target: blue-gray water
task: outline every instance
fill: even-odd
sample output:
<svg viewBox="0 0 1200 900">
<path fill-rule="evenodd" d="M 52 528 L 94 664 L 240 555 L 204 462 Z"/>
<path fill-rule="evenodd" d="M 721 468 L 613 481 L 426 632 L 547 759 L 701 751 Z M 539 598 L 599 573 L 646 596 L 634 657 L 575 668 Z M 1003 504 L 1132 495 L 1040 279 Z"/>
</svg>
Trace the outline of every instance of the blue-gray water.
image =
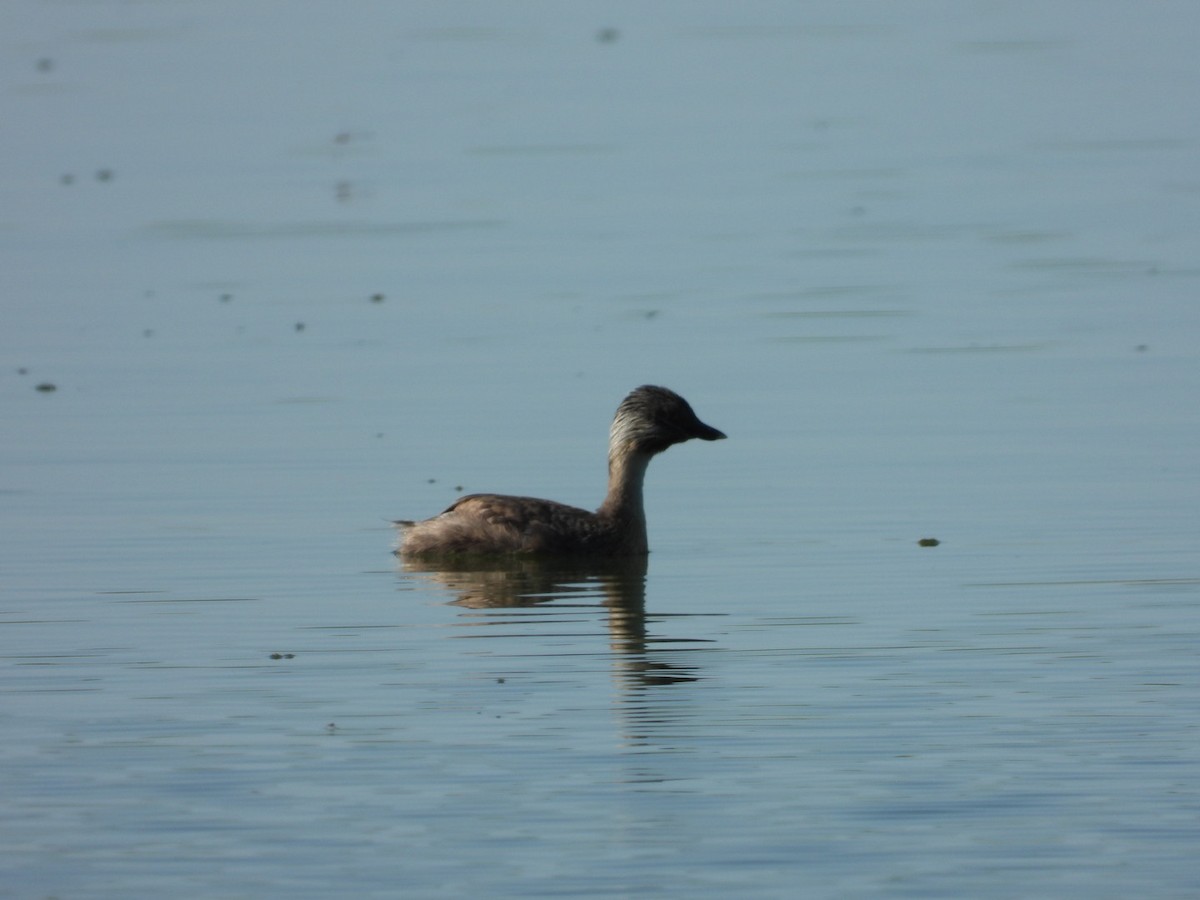
<svg viewBox="0 0 1200 900">
<path fill-rule="evenodd" d="M 1200 426 L 1200 123 L 1194 115 L 1197 12 L 1190 3 L 403 3 L 11 3 L 0 9 L 0 305 L 0 726 L 0 897 L 241 897 L 1197 897 L 1200 836 Z M 671 385 L 730 440 L 672 448 L 648 473 L 652 559 L 643 570 L 404 570 L 391 558 L 388 517 L 433 515 L 462 491 L 525 492 L 592 507 L 603 492 L 607 422 L 624 392 L 643 382 Z"/>
</svg>

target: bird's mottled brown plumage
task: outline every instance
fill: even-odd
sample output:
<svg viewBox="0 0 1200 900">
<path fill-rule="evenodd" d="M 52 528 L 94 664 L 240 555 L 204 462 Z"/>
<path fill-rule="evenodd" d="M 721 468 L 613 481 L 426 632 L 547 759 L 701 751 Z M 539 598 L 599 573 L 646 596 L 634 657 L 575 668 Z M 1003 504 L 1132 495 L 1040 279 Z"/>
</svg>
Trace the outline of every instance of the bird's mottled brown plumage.
<svg viewBox="0 0 1200 900">
<path fill-rule="evenodd" d="M 610 431 L 608 493 L 596 512 L 537 498 L 486 494 L 465 495 L 436 517 L 418 522 L 402 521 L 395 523 L 402 530 L 397 554 L 410 558 L 479 554 L 509 554 L 616 557 L 647 554 L 648 549 L 642 491 L 645 472 L 651 458 L 674 444 L 694 438 L 712 441 L 724 438 L 724 434 L 700 421 L 684 398 L 665 388 L 645 385 L 631 392 L 619 406 Z"/>
</svg>

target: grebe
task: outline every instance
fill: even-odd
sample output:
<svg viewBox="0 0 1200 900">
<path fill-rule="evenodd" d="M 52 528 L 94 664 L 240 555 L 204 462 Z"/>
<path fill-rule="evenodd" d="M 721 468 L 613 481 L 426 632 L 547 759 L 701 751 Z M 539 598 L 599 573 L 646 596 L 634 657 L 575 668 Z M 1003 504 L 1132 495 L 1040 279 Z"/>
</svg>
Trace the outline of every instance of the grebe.
<svg viewBox="0 0 1200 900">
<path fill-rule="evenodd" d="M 625 557 L 649 553 L 643 498 L 644 475 L 651 458 L 671 446 L 695 438 L 710 441 L 724 439 L 726 434 L 700 421 L 686 400 L 667 388 L 647 385 L 630 392 L 618 407 L 610 430 L 607 495 L 596 512 L 542 499 L 490 494 L 474 494 L 462 497 L 439 515 L 422 521 L 395 521 L 401 533 L 396 555 L 411 558 L 472 554 L 519 554 L 524 555 Z"/>
</svg>

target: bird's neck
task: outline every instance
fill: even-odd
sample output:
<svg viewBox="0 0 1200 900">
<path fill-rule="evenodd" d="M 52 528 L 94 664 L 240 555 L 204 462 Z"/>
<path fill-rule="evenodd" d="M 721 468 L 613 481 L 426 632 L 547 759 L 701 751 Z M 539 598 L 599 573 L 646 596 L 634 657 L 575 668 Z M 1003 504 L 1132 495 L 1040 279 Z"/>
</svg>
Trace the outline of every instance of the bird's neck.
<svg viewBox="0 0 1200 900">
<path fill-rule="evenodd" d="M 646 470 L 653 454 L 635 451 L 628 445 L 617 445 L 610 450 L 608 487 L 605 499 L 598 512 L 601 517 L 609 518 L 621 531 L 626 531 L 631 542 L 643 553 L 648 549 L 643 494 L 643 487 Z"/>
</svg>

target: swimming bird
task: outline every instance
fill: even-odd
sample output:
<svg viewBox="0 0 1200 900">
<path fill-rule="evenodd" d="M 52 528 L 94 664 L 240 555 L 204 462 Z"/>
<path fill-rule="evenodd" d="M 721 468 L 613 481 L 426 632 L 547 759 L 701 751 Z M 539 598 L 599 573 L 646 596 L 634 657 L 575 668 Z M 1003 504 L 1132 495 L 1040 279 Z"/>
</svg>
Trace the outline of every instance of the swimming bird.
<svg viewBox="0 0 1200 900">
<path fill-rule="evenodd" d="M 684 398 L 665 387 L 644 385 L 629 393 L 618 407 L 610 429 L 607 496 L 596 512 L 542 499 L 491 494 L 474 494 L 462 497 L 440 514 L 424 521 L 395 521 L 401 532 L 396 554 L 406 558 L 434 557 L 475 554 L 616 557 L 640 556 L 649 553 L 643 498 L 644 475 L 651 459 L 671 446 L 695 438 L 708 441 L 724 439 L 727 435 L 701 421 Z"/>
</svg>

